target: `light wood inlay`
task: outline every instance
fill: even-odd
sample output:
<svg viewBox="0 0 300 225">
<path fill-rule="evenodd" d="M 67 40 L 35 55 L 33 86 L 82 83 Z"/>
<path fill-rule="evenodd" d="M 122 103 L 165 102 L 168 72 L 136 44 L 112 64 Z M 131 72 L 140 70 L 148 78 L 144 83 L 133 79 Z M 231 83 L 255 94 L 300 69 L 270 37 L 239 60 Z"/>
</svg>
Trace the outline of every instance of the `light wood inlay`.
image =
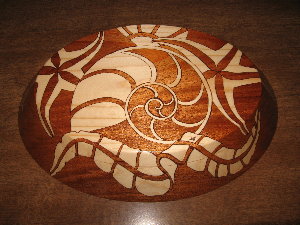
<svg viewBox="0 0 300 225">
<path fill-rule="evenodd" d="M 230 44 L 201 32 L 183 28 L 160 25 L 133 25 L 100 32 L 86 37 L 70 44 L 53 55 L 38 72 L 31 94 L 26 97 L 30 104 L 24 106 L 21 115 L 20 129 L 29 152 L 42 151 L 48 158 L 35 157 L 39 164 L 55 178 L 79 190 L 102 197 L 126 200 L 157 201 L 169 200 L 202 194 L 225 184 L 240 175 L 252 165 L 266 149 L 262 147 L 264 133 L 262 124 L 268 110 L 264 108 L 265 95 L 259 72 L 252 62 L 239 50 Z M 31 127 L 24 120 L 29 120 L 34 133 L 30 136 L 23 133 Z M 95 184 L 92 188 L 89 184 L 91 178 Z M 185 182 L 187 176 L 192 182 Z M 102 185 L 110 187 L 103 190 Z"/>
</svg>

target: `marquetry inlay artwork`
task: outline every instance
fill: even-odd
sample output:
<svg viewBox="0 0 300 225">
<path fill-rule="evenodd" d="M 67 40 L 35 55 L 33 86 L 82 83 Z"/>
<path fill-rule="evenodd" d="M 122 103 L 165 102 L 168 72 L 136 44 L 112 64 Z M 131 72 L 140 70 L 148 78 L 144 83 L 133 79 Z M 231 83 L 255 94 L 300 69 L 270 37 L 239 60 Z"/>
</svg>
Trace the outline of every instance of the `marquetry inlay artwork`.
<svg viewBox="0 0 300 225">
<path fill-rule="evenodd" d="M 189 29 L 160 25 L 132 25 L 96 33 L 71 43 L 54 54 L 39 71 L 34 81 L 27 91 L 20 113 L 20 129 L 25 145 L 32 156 L 51 176 L 72 187 L 81 191 L 101 197 L 133 201 L 156 201 L 171 200 L 198 195 L 207 192 L 227 183 L 247 170 L 261 155 L 266 149 L 260 147 L 262 132 L 261 122 L 263 118 L 262 107 L 264 88 L 257 68 L 240 50 L 228 43 L 207 34 Z"/>
</svg>

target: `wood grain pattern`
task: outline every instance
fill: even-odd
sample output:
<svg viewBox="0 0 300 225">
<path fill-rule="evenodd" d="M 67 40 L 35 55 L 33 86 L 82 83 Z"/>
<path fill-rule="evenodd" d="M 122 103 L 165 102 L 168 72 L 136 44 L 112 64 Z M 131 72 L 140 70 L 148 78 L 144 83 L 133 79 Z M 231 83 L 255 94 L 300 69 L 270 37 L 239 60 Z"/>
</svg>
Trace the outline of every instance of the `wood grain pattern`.
<svg viewBox="0 0 300 225">
<path fill-rule="evenodd" d="M 252 62 L 239 50 L 230 44 L 204 33 L 184 28 L 161 25 L 131 25 L 96 33 L 73 42 L 54 54 L 39 71 L 35 80 L 24 97 L 20 113 L 20 132 L 27 149 L 42 168 L 49 172 L 52 176 L 76 189 L 101 197 L 131 201 L 162 201 L 188 197 L 205 193 L 231 181 L 249 168 L 266 149 L 277 121 L 265 118 L 276 110 L 275 106 L 266 107 L 265 102 L 270 99 L 262 84 L 258 71 Z"/>
<path fill-rule="evenodd" d="M 53 1 L 0 1 L 1 50 L 0 85 L 0 147 L 1 154 L 0 161 L 0 224 L 152 224 L 299 224 L 299 97 L 299 65 L 299 4 L 295 1 L 212 1 L 208 2 L 194 1 L 162 1 L 158 2 L 144 1 L 66 1 Z M 269 148 L 261 158 L 249 171 L 232 182 L 216 190 L 203 195 L 178 201 L 147 203 L 113 201 L 84 194 L 58 182 L 42 171 L 25 149 L 18 131 L 18 109 L 24 91 L 32 77 L 52 54 L 66 44 L 97 31 L 136 23 L 148 23 L 177 25 L 203 31 L 229 41 L 248 55 L 251 59 L 264 73 L 274 90 L 278 106 L 278 123 L 276 133 Z"/>
</svg>

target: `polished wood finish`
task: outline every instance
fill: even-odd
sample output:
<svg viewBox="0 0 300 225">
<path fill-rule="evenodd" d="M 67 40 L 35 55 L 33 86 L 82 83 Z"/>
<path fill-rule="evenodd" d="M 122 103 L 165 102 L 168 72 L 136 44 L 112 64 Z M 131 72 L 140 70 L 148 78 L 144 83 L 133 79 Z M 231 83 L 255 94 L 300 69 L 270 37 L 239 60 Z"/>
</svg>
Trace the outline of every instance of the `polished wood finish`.
<svg viewBox="0 0 300 225">
<path fill-rule="evenodd" d="M 1 49 L 0 140 L 1 157 L 0 182 L 1 203 L 0 224 L 156 224 L 299 224 L 299 205 L 299 87 L 298 65 L 299 59 L 299 7 L 295 1 L 212 1 L 203 3 L 199 1 L 162 1 L 158 2 L 146 1 L 74 1 L 45 1 L 0 1 L 1 7 Z M 232 182 L 206 194 L 178 201 L 149 203 L 114 201 L 95 197 L 75 190 L 58 182 L 43 171 L 26 151 L 19 134 L 17 120 L 20 102 L 25 89 L 36 72 L 57 50 L 69 43 L 96 31 L 137 23 L 175 24 L 212 34 L 231 43 L 240 49 L 262 70 L 274 90 L 278 104 L 278 122 L 275 136 L 268 149 L 258 162 L 244 174 Z"/>
<path fill-rule="evenodd" d="M 261 80 L 258 70 L 245 54 L 230 44 L 208 34 L 190 29 L 171 26 L 143 24 L 126 26 L 95 33 L 71 43 L 53 55 L 38 72 L 36 78 L 25 93 L 19 114 L 20 132 L 27 149 L 40 166 L 57 179 L 81 191 L 101 197 L 130 201 L 160 201 L 173 200 L 203 194 L 229 182 L 247 170 L 265 151 L 275 130 L 276 120 L 268 116 L 276 110 L 276 106 L 266 104 L 270 98 Z"/>
</svg>

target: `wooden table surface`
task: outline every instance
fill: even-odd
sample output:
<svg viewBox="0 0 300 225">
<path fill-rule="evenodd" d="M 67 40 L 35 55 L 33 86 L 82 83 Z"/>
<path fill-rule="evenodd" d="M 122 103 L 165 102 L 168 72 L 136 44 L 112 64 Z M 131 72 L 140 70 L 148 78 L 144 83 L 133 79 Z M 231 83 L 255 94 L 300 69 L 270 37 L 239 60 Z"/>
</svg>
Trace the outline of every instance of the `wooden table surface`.
<svg viewBox="0 0 300 225">
<path fill-rule="evenodd" d="M 0 7 L 0 104 L 0 224 L 128 224 L 132 225 L 153 224 L 300 224 L 299 168 L 300 132 L 299 80 L 299 59 L 300 41 L 299 36 L 300 12 L 300 4 L 295 1 L 213 1 L 203 2 L 194 0 L 178 1 L 89 1 L 16 1 L 0 0 Z M 244 52 L 261 70 L 273 88 L 278 103 L 278 119 L 277 130 L 269 148 L 260 160 L 246 173 L 232 182 L 216 190 L 200 196 L 177 201 L 154 203 L 122 202 L 98 198 L 74 190 L 52 178 L 41 169 L 25 149 L 18 132 L 18 111 L 24 90 L 39 69 L 52 54 L 70 42 L 97 31 L 126 25 L 142 23 L 174 25 L 203 31 L 228 41 Z"/>
</svg>

